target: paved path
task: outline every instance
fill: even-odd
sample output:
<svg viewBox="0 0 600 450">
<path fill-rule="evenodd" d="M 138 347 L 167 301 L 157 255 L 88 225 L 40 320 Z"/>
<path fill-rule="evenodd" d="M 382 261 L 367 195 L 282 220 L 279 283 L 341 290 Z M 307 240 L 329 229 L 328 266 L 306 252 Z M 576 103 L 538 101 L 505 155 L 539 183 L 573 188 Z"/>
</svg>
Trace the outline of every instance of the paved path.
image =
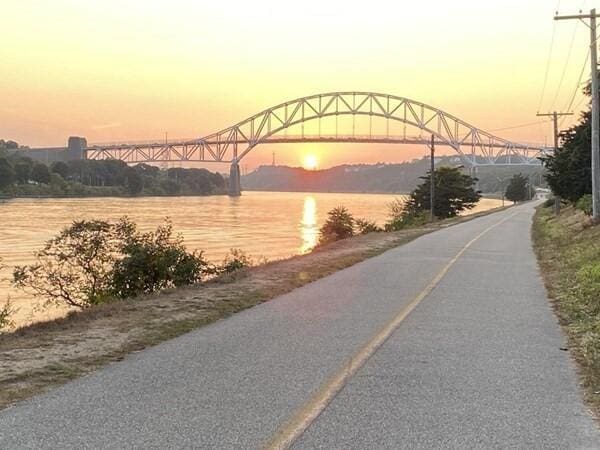
<svg viewBox="0 0 600 450">
<path fill-rule="evenodd" d="M 567 352 L 561 351 L 565 341 L 548 304 L 531 248 L 530 227 L 533 208 L 528 204 L 438 231 L 237 315 L 129 357 L 93 374 L 0 413 L 0 448 L 257 448 L 289 436 L 297 437 L 292 448 L 600 448 L 600 434 L 582 402 L 575 370 Z M 393 319 L 403 319 L 379 348 L 371 346 Z M 340 391 L 332 381 L 351 373 Z M 362 358 L 365 365 L 351 366 Z M 337 394 L 328 404 L 327 395 Z"/>
</svg>

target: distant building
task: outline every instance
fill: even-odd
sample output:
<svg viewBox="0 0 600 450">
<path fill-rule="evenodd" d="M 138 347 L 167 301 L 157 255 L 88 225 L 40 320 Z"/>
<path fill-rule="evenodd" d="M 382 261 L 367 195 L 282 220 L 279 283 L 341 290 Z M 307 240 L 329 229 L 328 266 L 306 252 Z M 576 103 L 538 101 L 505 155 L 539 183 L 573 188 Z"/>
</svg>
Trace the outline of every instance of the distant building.
<svg viewBox="0 0 600 450">
<path fill-rule="evenodd" d="M 50 163 L 58 161 L 67 161 L 85 159 L 85 155 L 84 150 L 87 146 L 87 140 L 81 137 L 72 136 L 68 138 L 68 143 L 66 147 L 35 148 L 31 149 L 19 149 L 20 153 L 35 160 Z"/>
</svg>

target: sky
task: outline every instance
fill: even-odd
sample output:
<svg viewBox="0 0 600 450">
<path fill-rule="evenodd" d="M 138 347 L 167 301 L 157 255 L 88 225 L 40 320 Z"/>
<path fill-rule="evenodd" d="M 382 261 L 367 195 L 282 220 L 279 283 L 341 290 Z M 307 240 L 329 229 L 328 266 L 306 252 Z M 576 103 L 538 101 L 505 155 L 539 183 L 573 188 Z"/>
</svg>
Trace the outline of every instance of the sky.
<svg viewBox="0 0 600 450">
<path fill-rule="evenodd" d="M 64 145 L 69 135 L 85 136 L 89 142 L 139 141 L 202 137 L 227 127 L 275 104 L 312 94 L 339 91 L 370 91 L 406 97 L 432 105 L 496 135 L 517 141 L 543 143 L 552 141 L 550 124 L 535 113 L 566 109 L 577 89 L 581 72 L 586 80 L 590 70 L 584 63 L 589 47 L 589 31 L 580 21 L 553 21 L 555 10 L 565 15 L 600 6 L 600 2 L 580 0 L 429 1 L 279 0 L 232 1 L 77 0 L 3 0 L 3 34 L 0 44 L 0 137 L 34 147 Z M 346 163 L 400 162 L 425 155 L 425 147 L 330 144 L 262 145 L 251 151 L 241 164 L 247 170 L 275 159 L 277 164 L 301 165 L 308 155 L 315 155 L 319 168 Z M 587 105 L 578 93 L 572 103 L 576 113 Z M 576 121 L 576 116 L 562 121 L 564 127 Z"/>
</svg>

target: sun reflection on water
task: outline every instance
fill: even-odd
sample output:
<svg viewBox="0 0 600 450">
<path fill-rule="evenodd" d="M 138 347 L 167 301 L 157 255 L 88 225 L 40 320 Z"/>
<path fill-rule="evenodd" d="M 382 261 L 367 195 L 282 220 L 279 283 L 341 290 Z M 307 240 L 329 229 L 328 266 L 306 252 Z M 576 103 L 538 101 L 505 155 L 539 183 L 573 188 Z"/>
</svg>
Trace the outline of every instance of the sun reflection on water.
<svg viewBox="0 0 600 450">
<path fill-rule="evenodd" d="M 314 248 L 317 243 L 318 237 L 318 232 L 316 212 L 316 202 L 315 198 L 311 196 L 304 197 L 303 210 L 303 214 L 301 224 L 301 229 L 302 245 L 300 251 L 303 254 L 308 252 Z"/>
</svg>

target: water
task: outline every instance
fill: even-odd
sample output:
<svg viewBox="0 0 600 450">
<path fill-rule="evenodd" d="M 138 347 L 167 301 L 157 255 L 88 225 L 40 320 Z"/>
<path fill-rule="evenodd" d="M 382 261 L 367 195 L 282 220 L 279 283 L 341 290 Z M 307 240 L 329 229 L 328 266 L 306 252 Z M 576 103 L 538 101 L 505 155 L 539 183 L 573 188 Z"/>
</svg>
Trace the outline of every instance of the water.
<svg viewBox="0 0 600 450">
<path fill-rule="evenodd" d="M 66 311 L 61 309 L 36 310 L 36 300 L 11 287 L 8 279 L 13 266 L 32 262 L 32 253 L 73 220 L 88 219 L 115 219 L 126 215 L 136 222 L 142 230 L 153 229 L 167 217 L 171 218 L 175 230 L 183 235 L 187 249 L 203 250 L 207 259 L 217 262 L 232 248 L 240 248 L 254 257 L 264 257 L 272 260 L 309 252 L 317 242 L 319 228 L 324 221 L 329 210 L 340 205 L 346 206 L 354 216 L 367 218 L 381 225 L 386 221 L 387 205 L 397 196 L 374 194 L 303 193 L 243 192 L 242 197 L 232 198 L 225 196 L 193 197 L 99 198 L 71 199 L 19 199 L 0 202 L 0 255 L 7 267 L 0 275 L 0 303 L 8 294 L 17 308 L 16 323 L 21 324 L 62 315 Z M 499 206 L 499 200 L 483 199 L 476 210 Z"/>
</svg>

